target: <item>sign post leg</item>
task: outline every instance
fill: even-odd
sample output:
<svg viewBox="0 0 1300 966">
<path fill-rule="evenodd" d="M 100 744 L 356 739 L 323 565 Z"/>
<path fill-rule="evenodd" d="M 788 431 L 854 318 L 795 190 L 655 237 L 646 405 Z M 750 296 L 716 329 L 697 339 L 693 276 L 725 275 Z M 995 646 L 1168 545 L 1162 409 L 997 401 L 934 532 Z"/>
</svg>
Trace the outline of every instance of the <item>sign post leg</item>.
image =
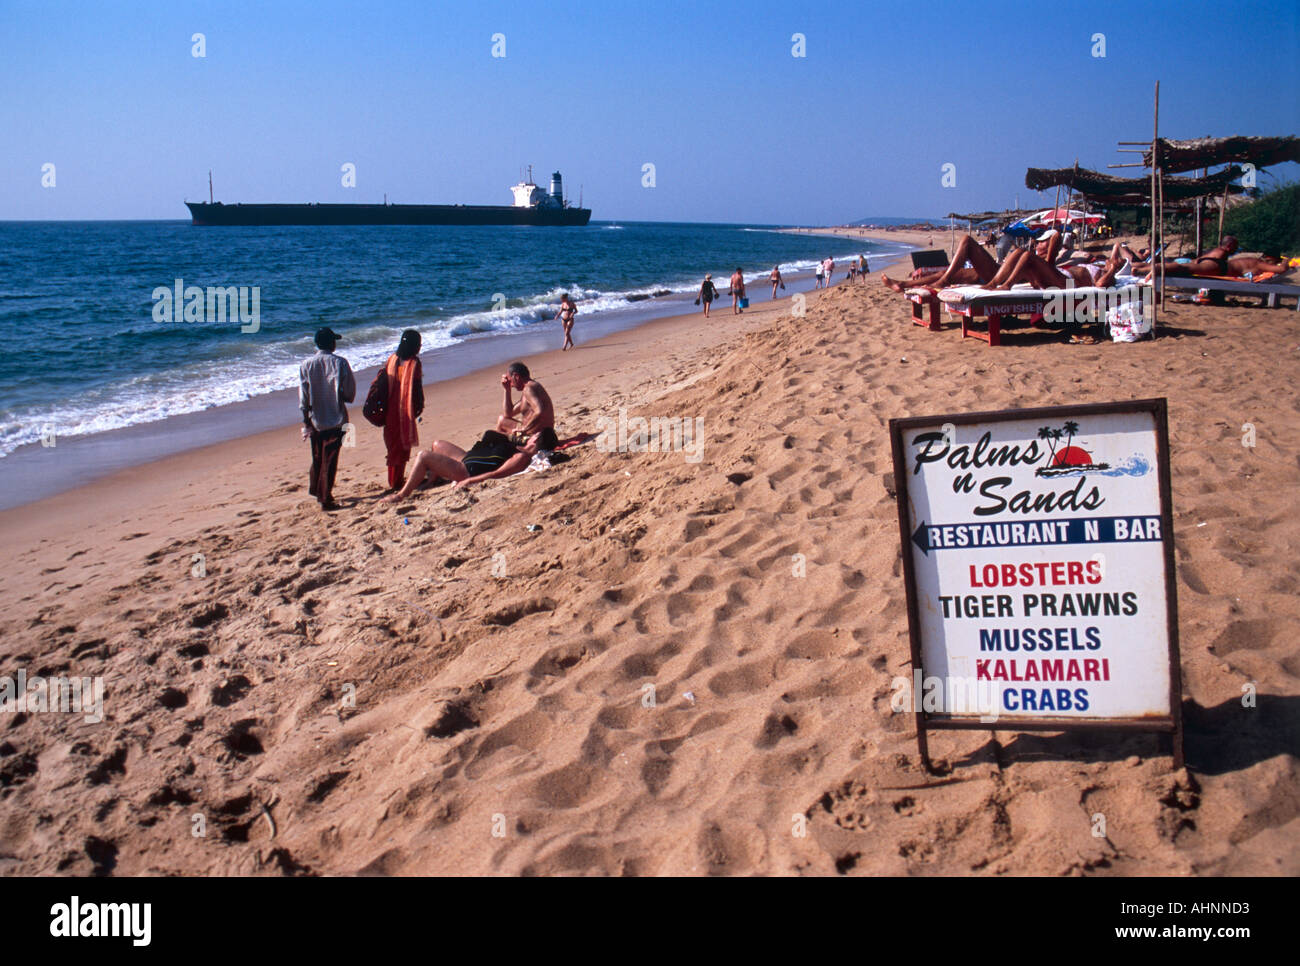
<svg viewBox="0 0 1300 966">
<path fill-rule="evenodd" d="M 928 773 L 933 773 L 933 769 L 931 763 L 928 751 L 928 739 L 923 716 L 921 712 L 917 710 L 916 714 L 917 730 L 917 741 L 920 758 L 923 769 Z"/>
</svg>

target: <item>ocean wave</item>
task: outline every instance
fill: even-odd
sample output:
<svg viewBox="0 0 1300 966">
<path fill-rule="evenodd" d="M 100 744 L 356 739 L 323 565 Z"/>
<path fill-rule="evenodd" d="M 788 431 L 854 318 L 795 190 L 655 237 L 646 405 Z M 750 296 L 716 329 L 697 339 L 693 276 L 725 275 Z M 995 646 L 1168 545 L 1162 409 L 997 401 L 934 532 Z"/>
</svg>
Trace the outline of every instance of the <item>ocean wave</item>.
<svg viewBox="0 0 1300 966">
<path fill-rule="evenodd" d="M 79 390 L 72 398 L 52 403 L 12 405 L 0 411 L 0 458 L 23 445 L 38 442 L 49 429 L 63 438 L 97 433 L 244 401 L 297 386 L 300 361 L 314 350 L 305 326 L 293 325 L 293 331 L 272 335 L 270 342 L 243 339 L 195 343 L 203 358 Z M 646 307 L 651 300 L 694 294 L 704 275 L 703 269 L 697 274 L 670 276 L 654 284 L 606 290 L 574 284 L 509 298 L 500 293 L 486 293 L 482 306 L 445 315 L 438 306 L 409 310 L 397 316 L 366 312 L 335 326 L 344 334 L 342 350 L 356 371 L 381 365 L 392 352 L 403 329 L 412 327 L 421 333 L 424 353 L 436 352 L 469 339 L 501 335 L 551 323 L 558 312 L 561 295 L 567 293 L 576 300 L 582 318 Z M 125 350 L 174 339 L 176 330 L 163 331 L 142 320 L 101 336 Z M 812 272 L 816 258 L 798 258 L 777 263 L 787 277 Z M 81 314 L 64 305 L 59 325 L 81 326 Z M 33 399 L 30 385 L 20 375 L 7 387 Z M 770 268 L 745 273 L 747 284 L 766 282 Z M 725 290 L 727 271 L 714 272 L 716 283 Z M 276 323 L 264 317 L 264 335 L 272 331 Z M 347 285 L 331 290 L 331 296 L 346 296 Z M 7 290 L 3 296 L 28 299 L 32 296 Z M 836 256 L 839 267 L 854 255 Z M 884 253 L 867 251 L 868 258 L 880 258 Z M 142 316 L 152 303 L 140 307 Z M 189 330 L 197 339 L 199 328 Z"/>
</svg>

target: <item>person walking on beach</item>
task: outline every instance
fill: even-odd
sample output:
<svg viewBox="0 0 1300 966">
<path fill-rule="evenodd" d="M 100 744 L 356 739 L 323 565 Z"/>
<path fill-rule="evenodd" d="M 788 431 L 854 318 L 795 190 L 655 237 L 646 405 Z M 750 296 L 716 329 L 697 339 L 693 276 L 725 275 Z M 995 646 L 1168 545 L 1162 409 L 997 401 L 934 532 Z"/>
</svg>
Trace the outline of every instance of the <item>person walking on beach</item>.
<svg viewBox="0 0 1300 966">
<path fill-rule="evenodd" d="M 739 314 L 743 313 L 743 309 L 740 304 L 741 300 L 745 297 L 745 291 L 743 274 L 741 268 L 738 267 L 730 278 L 730 290 L 733 300 L 733 314 Z"/>
<path fill-rule="evenodd" d="M 867 274 L 869 273 L 869 265 L 867 257 L 865 253 L 859 254 L 858 265 L 858 274 L 865 285 L 865 283 Z"/>
<path fill-rule="evenodd" d="M 771 296 L 774 301 L 777 297 L 778 287 L 784 289 L 783 280 L 779 269 L 779 265 L 773 267 L 770 277 L 772 287 L 772 294 Z"/>
<path fill-rule="evenodd" d="M 565 341 L 561 351 L 574 347 L 571 335 L 574 321 L 577 311 L 575 306 L 568 293 L 562 293 L 560 307 L 555 319 L 562 320 Z"/>
<path fill-rule="evenodd" d="M 823 266 L 825 278 L 825 287 L 830 288 L 834 265 L 832 258 L 828 256 L 824 261 Z"/>
<path fill-rule="evenodd" d="M 386 362 L 385 369 L 388 391 L 383 436 L 387 452 L 388 490 L 400 490 L 405 482 L 405 469 L 410 457 L 411 449 L 419 444 L 418 429 L 416 423 L 424 408 L 421 361 L 418 356 L 421 346 L 421 336 L 417 330 L 408 329 L 403 332 L 396 350 Z"/>
<path fill-rule="evenodd" d="M 824 261 L 817 261 L 815 269 L 815 273 L 816 281 L 815 288 L 819 289 L 823 287 L 824 277 Z"/>
<path fill-rule="evenodd" d="M 347 360 L 333 354 L 340 336 L 328 327 L 322 327 L 316 332 L 315 343 L 319 351 L 300 365 L 300 406 L 304 421 L 302 437 L 310 440 L 312 459 L 308 491 L 326 511 L 337 509 L 332 493 L 347 420 L 345 404 L 354 401 L 356 389 L 354 375 Z"/>
<path fill-rule="evenodd" d="M 696 300 L 696 304 L 703 304 L 703 313 L 706 318 L 710 316 L 710 310 L 711 302 L 718 298 L 718 292 L 713 282 L 711 273 L 706 273 L 705 277 L 700 289 Z"/>
</svg>

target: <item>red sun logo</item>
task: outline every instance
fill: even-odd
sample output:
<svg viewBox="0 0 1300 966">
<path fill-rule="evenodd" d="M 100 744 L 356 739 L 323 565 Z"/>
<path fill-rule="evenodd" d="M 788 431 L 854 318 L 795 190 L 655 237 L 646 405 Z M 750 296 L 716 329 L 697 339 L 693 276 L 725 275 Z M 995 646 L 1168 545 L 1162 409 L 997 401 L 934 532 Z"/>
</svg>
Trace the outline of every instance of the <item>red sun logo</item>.
<svg viewBox="0 0 1300 966">
<path fill-rule="evenodd" d="M 1090 454 L 1082 448 L 1075 446 L 1067 446 L 1056 453 L 1051 465 L 1055 467 L 1087 467 L 1093 464 Z"/>
</svg>

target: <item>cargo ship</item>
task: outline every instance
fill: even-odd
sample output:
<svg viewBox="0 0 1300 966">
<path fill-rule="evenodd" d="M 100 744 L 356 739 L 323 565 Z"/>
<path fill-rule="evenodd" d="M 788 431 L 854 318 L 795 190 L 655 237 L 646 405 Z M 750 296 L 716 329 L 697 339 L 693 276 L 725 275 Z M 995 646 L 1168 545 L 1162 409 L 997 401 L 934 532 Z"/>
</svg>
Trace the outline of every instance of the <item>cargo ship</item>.
<svg viewBox="0 0 1300 966">
<path fill-rule="evenodd" d="M 514 198 L 513 205 L 428 205 L 384 204 L 225 204 L 213 201 L 210 173 L 210 202 L 186 202 L 194 226 L 294 226 L 317 225 L 487 225 L 586 226 L 592 213 L 590 209 L 572 205 L 564 199 L 562 177 L 558 170 L 552 174 L 549 191 L 544 191 L 532 181 L 531 166 L 527 178 L 511 188 Z"/>
</svg>

